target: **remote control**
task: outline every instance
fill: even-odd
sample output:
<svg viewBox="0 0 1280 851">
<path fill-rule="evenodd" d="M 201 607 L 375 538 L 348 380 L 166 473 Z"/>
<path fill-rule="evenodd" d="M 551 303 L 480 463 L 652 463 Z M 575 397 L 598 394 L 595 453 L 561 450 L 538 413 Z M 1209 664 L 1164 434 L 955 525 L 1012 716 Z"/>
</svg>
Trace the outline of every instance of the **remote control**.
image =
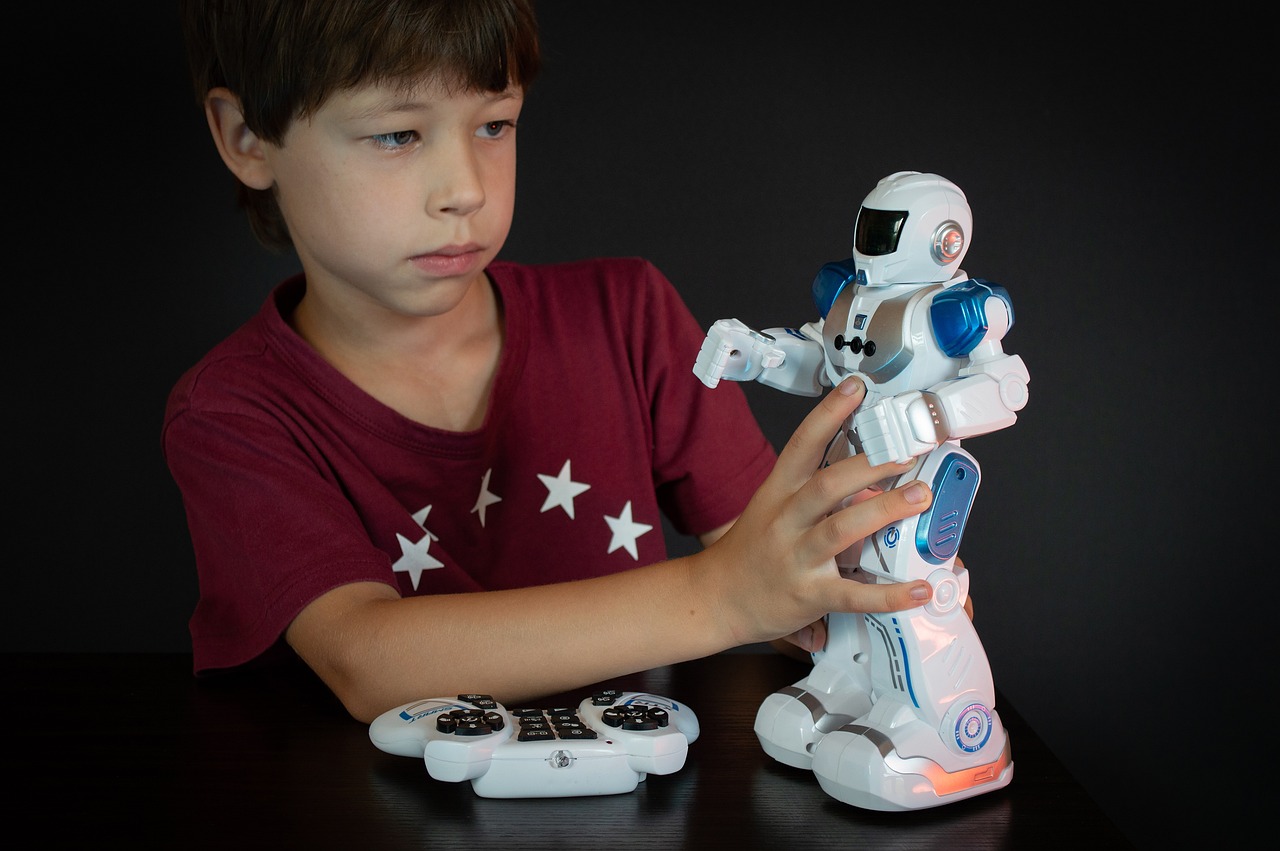
<svg viewBox="0 0 1280 851">
<path fill-rule="evenodd" d="M 462 694 L 454 698 L 433 698 L 409 703 L 383 713 L 373 721 L 368 732 L 374 745 L 387 753 L 423 758 L 430 777 L 453 783 L 470 780 L 476 795 L 492 798 L 562 797 L 617 794 L 633 791 L 648 774 L 671 774 L 684 767 L 688 745 L 697 739 L 701 727 L 691 708 L 661 695 L 604 689 L 584 698 L 577 707 L 508 710 L 486 694 Z"/>
</svg>

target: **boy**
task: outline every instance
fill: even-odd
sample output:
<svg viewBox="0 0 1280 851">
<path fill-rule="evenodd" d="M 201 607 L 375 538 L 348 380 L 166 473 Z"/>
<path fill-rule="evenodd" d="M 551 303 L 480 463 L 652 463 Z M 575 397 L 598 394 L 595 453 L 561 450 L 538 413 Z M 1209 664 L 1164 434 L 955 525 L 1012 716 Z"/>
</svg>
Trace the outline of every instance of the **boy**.
<svg viewBox="0 0 1280 851">
<path fill-rule="evenodd" d="M 239 183 L 240 199 L 261 242 L 295 250 L 303 273 L 279 286 L 257 316 L 211 351 L 173 388 L 162 434 L 167 461 L 184 497 L 202 592 L 191 622 L 196 673 L 237 667 L 277 653 L 295 654 L 314 670 L 355 718 L 366 722 L 393 705 L 424 697 L 482 691 L 515 702 L 784 635 L 805 651 L 821 645 L 826 611 L 899 611 L 928 601 L 928 584 L 866 585 L 839 578 L 832 557 L 872 530 L 925 509 L 931 496 L 924 486 L 876 495 L 839 510 L 846 497 L 906 468 L 851 459 L 815 472 L 827 442 L 861 399 L 862 385 L 851 380 L 821 401 L 777 459 L 733 386 L 707 393 L 690 371 L 703 334 L 664 277 L 643 260 L 607 259 L 534 267 L 495 260 L 513 218 L 516 120 L 540 64 L 534 16 L 527 0 L 315 0 L 189 0 L 183 16 L 196 90 L 220 156 Z M 692 556 L 664 561 L 659 511 L 707 547 Z"/>
</svg>

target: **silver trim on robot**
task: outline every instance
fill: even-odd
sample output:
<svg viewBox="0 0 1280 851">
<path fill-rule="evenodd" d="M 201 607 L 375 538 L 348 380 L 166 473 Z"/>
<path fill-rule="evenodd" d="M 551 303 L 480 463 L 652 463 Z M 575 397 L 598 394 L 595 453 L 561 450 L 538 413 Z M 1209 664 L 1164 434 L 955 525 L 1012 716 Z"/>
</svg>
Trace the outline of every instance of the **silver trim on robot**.
<svg viewBox="0 0 1280 851">
<path fill-rule="evenodd" d="M 809 710 L 816 731 L 825 734 L 850 723 L 854 718 L 848 715 L 828 712 L 818 696 L 793 686 L 788 686 L 777 692 L 795 699 Z"/>
<path fill-rule="evenodd" d="M 902 757 L 898 755 L 891 740 L 881 732 L 859 724 L 848 724 L 838 729 L 851 734 L 863 736 L 877 748 L 888 768 L 900 774 L 915 774 L 926 778 L 938 795 L 947 795 L 970 789 L 979 784 L 991 782 L 999 778 L 1011 762 L 1010 742 L 1007 736 L 1001 754 L 993 761 L 984 765 L 948 772 L 936 762 L 926 757 Z"/>
</svg>

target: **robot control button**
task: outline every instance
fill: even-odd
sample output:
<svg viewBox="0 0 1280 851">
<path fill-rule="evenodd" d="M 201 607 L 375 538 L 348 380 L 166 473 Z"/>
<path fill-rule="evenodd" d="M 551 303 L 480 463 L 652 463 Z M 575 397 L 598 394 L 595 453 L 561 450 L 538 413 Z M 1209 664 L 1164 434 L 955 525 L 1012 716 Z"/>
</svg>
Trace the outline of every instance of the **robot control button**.
<svg viewBox="0 0 1280 851">
<path fill-rule="evenodd" d="M 929 583 L 933 586 L 933 597 L 925 607 L 926 611 L 936 615 L 944 615 L 954 610 L 960 602 L 961 594 L 960 585 L 953 571 L 940 569 L 933 572 L 928 578 Z"/>
</svg>

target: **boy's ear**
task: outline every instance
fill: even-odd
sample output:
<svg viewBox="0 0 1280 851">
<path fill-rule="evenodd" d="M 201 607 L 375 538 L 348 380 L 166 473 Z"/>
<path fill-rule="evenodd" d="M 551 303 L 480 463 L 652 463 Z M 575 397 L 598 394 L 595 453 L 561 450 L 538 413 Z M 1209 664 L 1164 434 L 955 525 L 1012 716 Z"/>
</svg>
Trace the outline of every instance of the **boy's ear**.
<svg viewBox="0 0 1280 851">
<path fill-rule="evenodd" d="M 204 104 L 207 122 L 220 155 L 226 165 L 241 182 L 253 189 L 266 190 L 272 187 L 274 179 L 263 149 L 264 143 L 246 126 L 239 98 L 227 88 L 219 87 L 210 90 L 206 96 Z"/>
</svg>

